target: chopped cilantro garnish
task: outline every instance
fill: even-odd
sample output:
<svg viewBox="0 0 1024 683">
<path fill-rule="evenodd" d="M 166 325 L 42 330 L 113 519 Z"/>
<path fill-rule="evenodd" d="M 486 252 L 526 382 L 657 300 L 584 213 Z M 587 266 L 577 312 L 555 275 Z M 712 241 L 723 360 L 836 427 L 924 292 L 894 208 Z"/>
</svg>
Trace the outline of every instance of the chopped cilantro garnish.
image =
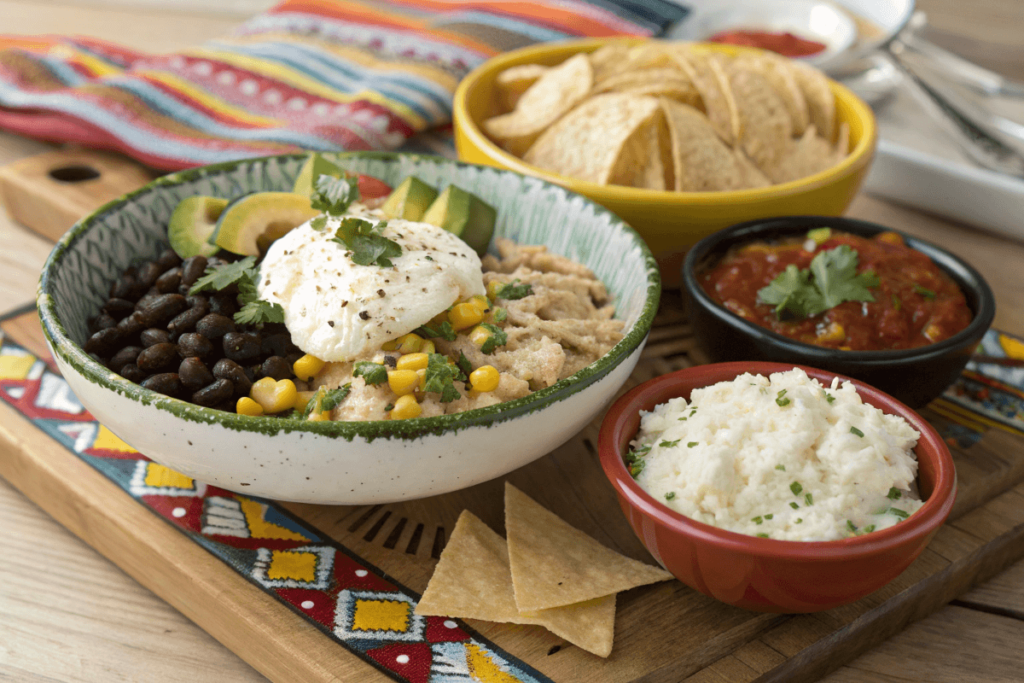
<svg viewBox="0 0 1024 683">
<path fill-rule="evenodd" d="M 680 443 L 681 439 L 678 439 L 673 441 L 664 440 L 659 443 L 659 447 L 666 448 L 670 448 L 674 447 Z"/>
<path fill-rule="evenodd" d="M 354 217 L 344 217 L 332 241 L 337 242 L 352 252 L 351 258 L 354 263 L 365 266 L 374 265 L 382 267 L 390 267 L 394 264 L 390 259 L 398 257 L 402 254 L 401 245 L 383 236 L 382 232 L 387 224 L 386 220 L 374 224 L 369 221 Z"/>
<path fill-rule="evenodd" d="M 795 502 L 790 502 L 789 505 L 792 509 L 799 509 L 799 505 Z"/>
<path fill-rule="evenodd" d="M 441 402 L 446 403 L 456 400 L 462 396 L 455 387 L 453 383 L 457 369 L 448 363 L 447 359 L 443 354 L 429 354 L 424 391 L 439 393 Z"/>
<path fill-rule="evenodd" d="M 864 437 L 864 433 L 856 427 L 851 426 L 850 431 L 850 433 L 855 435 L 859 437 Z"/>
<path fill-rule="evenodd" d="M 425 338 L 441 338 L 447 341 L 455 341 L 457 335 L 453 327 L 449 321 L 444 321 L 439 326 L 435 327 L 424 325 L 417 329 L 416 333 Z"/>
<path fill-rule="evenodd" d="M 495 288 L 495 298 L 499 299 L 516 300 L 524 298 L 533 294 L 532 285 L 528 284 L 515 284 L 521 281 L 517 278 L 510 283 L 502 284 Z"/>
<path fill-rule="evenodd" d="M 395 407 L 393 403 L 390 403 L 385 406 L 384 411 L 385 412 L 389 412 L 395 408 L 393 407 Z"/>
<path fill-rule="evenodd" d="M 933 291 L 920 285 L 915 285 L 914 291 L 924 297 L 928 299 L 935 299 L 937 294 Z"/>
<path fill-rule="evenodd" d="M 874 531 L 876 527 L 876 526 L 872 524 L 867 526 L 863 528 L 862 533 L 870 533 Z"/>
<path fill-rule="evenodd" d="M 905 519 L 909 517 L 909 514 L 905 511 L 901 509 L 895 508 L 890 507 L 888 511 L 900 518 Z"/>
<path fill-rule="evenodd" d="M 765 520 L 769 520 L 773 519 L 774 514 L 765 514 L 764 517 Z"/>
<path fill-rule="evenodd" d="M 830 404 L 834 402 L 836 400 L 835 397 L 830 394 L 826 392 L 825 396 L 828 403 Z"/>
<path fill-rule="evenodd" d="M 234 321 L 238 324 L 284 323 L 284 311 L 280 305 L 259 299 L 257 289 L 258 271 L 255 265 L 255 257 L 250 256 L 239 261 L 208 269 L 204 275 L 196 281 L 189 291 L 190 296 L 209 290 L 221 291 L 235 284 L 238 289 L 237 301 L 241 308 L 234 315 Z"/>
<path fill-rule="evenodd" d="M 481 323 L 481 327 L 491 332 L 491 336 L 488 337 L 481 347 L 481 352 L 490 355 L 499 346 L 504 346 L 507 342 L 507 334 L 500 328 L 488 323 Z"/>
<path fill-rule="evenodd" d="M 786 469 L 784 465 L 780 464 L 775 466 L 775 469 L 781 471 L 786 471 Z"/>
<path fill-rule="evenodd" d="M 367 385 L 380 385 L 388 380 L 387 369 L 384 365 L 368 361 L 356 361 L 353 373 L 353 377 L 363 377 Z"/>
<path fill-rule="evenodd" d="M 457 378 L 467 383 L 469 377 L 473 370 L 470 362 L 463 352 L 460 351 L 459 357 L 456 361 L 456 365 L 463 376 Z"/>
<path fill-rule="evenodd" d="M 695 447 L 700 443 L 695 441 L 693 442 L 688 442 L 687 445 L 688 448 L 693 448 Z"/>
<path fill-rule="evenodd" d="M 636 460 L 630 467 L 629 469 L 631 476 L 635 479 L 643 470 L 646 464 L 646 460 Z"/>
<path fill-rule="evenodd" d="M 769 535 L 766 533 L 759 533 L 755 535 L 760 538 L 769 538 Z"/>
<path fill-rule="evenodd" d="M 899 500 L 901 497 L 901 491 L 895 487 L 891 487 L 886 497 L 892 500 Z"/>
<path fill-rule="evenodd" d="M 856 273 L 859 257 L 858 253 L 847 245 L 842 245 L 831 250 L 818 253 L 811 262 L 809 269 L 800 269 L 793 263 L 768 285 L 758 291 L 758 303 L 775 306 L 776 315 L 780 317 L 786 312 L 797 318 L 813 317 L 846 301 L 862 301 L 871 302 L 875 300 L 869 289 L 880 285 L 878 277 L 872 272 Z"/>
<path fill-rule="evenodd" d="M 325 393 L 321 401 L 321 411 L 330 411 L 337 407 L 349 394 L 351 386 L 348 382 L 340 388 L 329 390 Z"/>
<path fill-rule="evenodd" d="M 250 256 L 241 260 L 215 267 L 207 268 L 203 276 L 199 278 L 189 290 L 189 295 L 195 295 L 203 291 L 211 290 L 220 291 L 241 280 L 250 277 L 255 267 L 255 257 Z"/>
<path fill-rule="evenodd" d="M 813 499 L 813 495 L 809 492 L 807 493 L 806 493 L 804 497 L 805 503 L 806 505 L 810 506 L 814 504 Z"/>
<path fill-rule="evenodd" d="M 799 524 L 803 522 L 802 518 L 798 518 L 795 520 L 795 524 Z"/>
<path fill-rule="evenodd" d="M 800 483 L 794 481 L 790 486 L 790 488 L 794 495 L 800 495 L 803 489 Z"/>
<path fill-rule="evenodd" d="M 847 527 L 851 532 L 855 532 L 857 531 L 857 527 L 849 520 L 847 520 L 846 525 L 847 523 Z"/>
<path fill-rule="evenodd" d="M 665 494 L 665 499 L 667 500 L 671 500 L 675 498 L 677 493 L 673 492 L 669 492 Z"/>
<path fill-rule="evenodd" d="M 752 521 L 757 525 L 761 525 L 763 521 L 761 516 L 757 516 L 757 517 L 752 518 L 751 522 Z"/>
<path fill-rule="evenodd" d="M 322 173 L 317 179 L 314 185 L 315 188 L 311 196 L 311 207 L 334 216 L 343 214 L 348 208 L 350 204 L 359 198 L 358 183 L 353 179 L 343 177 L 339 178 Z"/>
</svg>

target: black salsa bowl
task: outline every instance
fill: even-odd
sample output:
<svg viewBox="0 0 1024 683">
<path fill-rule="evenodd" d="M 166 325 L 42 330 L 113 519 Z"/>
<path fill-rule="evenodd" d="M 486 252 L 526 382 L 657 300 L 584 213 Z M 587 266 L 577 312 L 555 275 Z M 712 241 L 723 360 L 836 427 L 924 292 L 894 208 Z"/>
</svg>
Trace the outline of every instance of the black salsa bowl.
<svg viewBox="0 0 1024 683">
<path fill-rule="evenodd" d="M 700 241 L 689 251 L 682 269 L 683 287 L 688 299 L 688 312 L 695 336 L 711 362 L 742 360 L 760 360 L 807 365 L 859 379 L 893 396 L 911 407 L 921 407 L 939 395 L 957 379 L 994 319 L 995 301 L 992 291 L 977 270 L 947 251 L 927 242 L 874 223 L 852 219 L 823 216 L 793 216 L 751 221 L 731 226 Z M 891 351 L 846 351 L 816 346 L 791 339 L 742 318 L 712 300 L 700 285 L 698 277 L 724 257 L 731 248 L 755 241 L 772 241 L 805 235 L 809 229 L 827 227 L 868 238 L 883 232 L 896 232 L 902 236 L 907 246 L 926 255 L 960 287 L 973 314 L 971 323 L 963 330 L 947 339 L 919 348 Z"/>
</svg>

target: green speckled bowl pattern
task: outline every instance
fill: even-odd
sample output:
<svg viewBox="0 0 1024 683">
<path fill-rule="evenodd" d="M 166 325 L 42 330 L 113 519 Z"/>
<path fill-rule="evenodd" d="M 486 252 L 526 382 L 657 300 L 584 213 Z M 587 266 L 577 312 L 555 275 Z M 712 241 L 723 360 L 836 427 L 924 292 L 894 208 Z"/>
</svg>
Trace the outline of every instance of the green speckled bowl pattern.
<svg viewBox="0 0 1024 683">
<path fill-rule="evenodd" d="M 658 305 L 661 285 L 656 264 L 641 238 L 614 215 L 585 198 L 554 185 L 506 171 L 455 162 L 437 157 L 368 152 L 326 155 L 348 171 L 375 176 L 394 186 L 411 174 L 440 189 L 451 182 L 478 195 L 497 209 L 496 235 L 524 244 L 540 244 L 590 267 L 613 294 L 618 317 L 626 322 L 627 336 L 603 358 L 569 378 L 516 401 L 454 415 L 399 421 L 318 423 L 245 416 L 204 408 L 147 390 L 111 372 L 83 352 L 88 320 L 104 304 L 111 283 L 131 264 L 156 257 L 166 246 L 166 225 L 178 201 L 197 194 L 233 198 L 255 191 L 289 191 L 306 156 L 290 155 L 238 161 L 174 173 L 110 203 L 76 224 L 58 243 L 44 267 L 37 301 L 46 337 L 64 376 L 85 406 L 113 432 L 154 460 L 208 483 L 249 494 L 296 501 L 341 504 L 377 503 L 442 493 L 502 475 L 545 454 L 573 436 L 615 395 L 637 362 Z"/>
</svg>

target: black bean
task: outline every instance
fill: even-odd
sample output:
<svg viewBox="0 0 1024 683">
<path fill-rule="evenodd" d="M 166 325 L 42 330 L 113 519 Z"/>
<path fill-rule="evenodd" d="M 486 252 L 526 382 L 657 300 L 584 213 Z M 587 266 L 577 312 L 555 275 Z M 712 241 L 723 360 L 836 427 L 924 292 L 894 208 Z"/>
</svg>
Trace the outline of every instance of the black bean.
<svg viewBox="0 0 1024 683">
<path fill-rule="evenodd" d="M 202 293 L 194 295 L 187 295 L 186 298 L 187 303 L 190 308 L 198 306 L 202 306 L 209 310 L 209 297 Z"/>
<path fill-rule="evenodd" d="M 139 284 L 135 277 L 126 275 L 122 275 L 119 279 L 114 282 L 111 287 L 109 293 L 111 298 L 130 299 L 136 298 L 139 290 Z"/>
<path fill-rule="evenodd" d="M 94 331 L 99 331 L 101 330 L 115 327 L 118 323 L 118 321 L 110 315 L 106 313 L 101 313 L 94 318 L 91 324 L 91 329 Z"/>
<path fill-rule="evenodd" d="M 197 357 L 183 359 L 179 366 L 178 373 L 181 381 L 184 387 L 192 391 L 196 391 L 201 388 L 210 384 L 215 380 L 214 376 L 203 362 Z"/>
<path fill-rule="evenodd" d="M 213 408 L 219 410 L 227 412 L 236 413 L 236 401 L 232 399 L 232 400 L 225 401 L 213 406 Z"/>
<path fill-rule="evenodd" d="M 229 262 L 219 256 L 213 256 L 208 258 L 207 264 L 207 268 L 217 268 L 225 265 Z"/>
<path fill-rule="evenodd" d="M 127 364 L 134 364 L 143 349 L 138 346 L 131 345 L 123 348 L 113 355 L 109 364 L 111 368 L 118 370 Z"/>
<path fill-rule="evenodd" d="M 141 286 L 148 288 L 153 286 L 158 278 L 166 269 L 161 267 L 156 261 L 151 261 L 143 264 L 140 268 L 137 278 Z"/>
<path fill-rule="evenodd" d="M 136 361 L 137 365 L 142 369 L 151 372 L 165 368 L 178 358 L 178 350 L 176 345 L 171 343 L 159 343 L 144 349 L 139 355 Z"/>
<path fill-rule="evenodd" d="M 176 292 L 181 282 L 182 269 L 178 267 L 169 270 L 162 274 L 157 280 L 155 284 L 156 288 L 162 293 L 169 293 Z"/>
<path fill-rule="evenodd" d="M 146 327 L 142 321 L 142 314 L 136 312 L 123 319 L 118 324 L 117 329 L 125 339 L 137 334 Z"/>
<path fill-rule="evenodd" d="M 140 336 L 141 346 L 148 348 L 160 344 L 165 344 L 170 342 L 170 334 L 165 330 L 157 328 L 150 328 L 143 331 Z"/>
<path fill-rule="evenodd" d="M 192 402 L 202 406 L 213 407 L 228 400 L 233 396 L 235 389 L 232 382 L 226 379 L 218 379 L 208 386 L 192 394 Z"/>
<path fill-rule="evenodd" d="M 180 265 L 182 261 L 181 260 L 177 253 L 170 249 L 163 251 L 156 260 L 157 265 L 161 268 L 161 272 L 171 269 Z"/>
<path fill-rule="evenodd" d="M 243 368 L 237 363 L 229 359 L 225 358 L 218 361 L 213 368 L 213 375 L 219 379 L 227 379 L 232 381 L 235 387 L 236 395 L 243 396 L 247 396 L 250 392 L 252 383 L 245 373 Z"/>
<path fill-rule="evenodd" d="M 133 265 L 126 267 L 122 274 L 126 277 L 132 278 L 133 279 L 137 279 L 138 272 L 138 268 Z"/>
<path fill-rule="evenodd" d="M 145 371 L 140 368 L 133 362 L 124 365 L 118 372 L 123 377 L 131 382 L 140 383 L 149 375 Z"/>
<path fill-rule="evenodd" d="M 137 310 L 142 316 L 141 320 L 147 327 L 153 327 L 169 320 L 183 311 L 187 305 L 186 298 L 178 294 L 164 294 L 154 298 L 143 307 Z"/>
<path fill-rule="evenodd" d="M 179 376 L 175 373 L 160 373 L 152 376 L 140 383 L 145 388 L 170 396 L 175 396 L 181 392 L 181 384 Z"/>
<path fill-rule="evenodd" d="M 219 339 L 226 334 L 235 331 L 235 325 L 231 318 L 217 313 L 209 313 L 197 322 L 195 327 L 196 331 L 211 340 Z"/>
<path fill-rule="evenodd" d="M 295 351 L 285 355 L 285 359 L 290 365 L 294 365 L 295 361 L 301 358 L 306 354 L 300 351 Z"/>
<path fill-rule="evenodd" d="M 103 307 L 103 311 L 118 320 L 122 319 L 134 311 L 135 304 L 129 300 L 116 298 L 112 298 L 105 303 Z"/>
<path fill-rule="evenodd" d="M 121 333 L 114 327 L 109 327 L 98 331 L 87 339 L 83 347 L 87 353 L 93 353 L 99 356 L 109 356 L 117 347 L 121 339 Z"/>
<path fill-rule="evenodd" d="M 286 332 L 272 333 L 268 334 L 265 326 L 262 336 L 261 349 L 263 354 L 275 356 L 283 356 L 290 352 L 290 335 Z"/>
<path fill-rule="evenodd" d="M 262 375 L 270 377 L 278 381 L 293 377 L 292 367 L 283 357 L 274 355 L 268 358 L 262 363 Z"/>
<path fill-rule="evenodd" d="M 193 332 L 188 332 L 180 335 L 177 342 L 179 355 L 183 358 L 193 357 L 204 358 L 210 354 L 213 350 L 213 345 L 208 339 L 201 335 Z"/>
<path fill-rule="evenodd" d="M 186 310 L 175 317 L 168 323 L 167 328 L 169 332 L 179 334 L 193 329 L 198 321 L 208 314 L 206 306 L 196 306 Z"/>
<path fill-rule="evenodd" d="M 184 261 L 181 267 L 182 269 L 181 284 L 191 287 L 206 271 L 208 261 L 206 257 L 201 255 L 197 255 L 189 258 Z"/>
<path fill-rule="evenodd" d="M 224 354 L 226 357 L 237 362 L 242 362 L 254 359 L 260 354 L 260 340 L 258 335 L 252 333 L 232 332 L 225 335 L 222 340 L 222 346 Z"/>
<path fill-rule="evenodd" d="M 236 296 L 219 292 L 210 297 L 210 312 L 220 314 L 231 318 L 238 310 L 236 300 Z"/>
</svg>

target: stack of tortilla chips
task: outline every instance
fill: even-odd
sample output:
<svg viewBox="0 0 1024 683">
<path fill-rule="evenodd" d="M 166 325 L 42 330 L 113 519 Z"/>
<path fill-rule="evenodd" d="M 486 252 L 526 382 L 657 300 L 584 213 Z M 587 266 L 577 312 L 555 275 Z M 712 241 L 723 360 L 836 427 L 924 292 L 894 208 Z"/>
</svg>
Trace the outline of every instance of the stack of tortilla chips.
<svg viewBox="0 0 1024 683">
<path fill-rule="evenodd" d="M 468 618 L 507 623 L 542 625 L 553 633 L 598 656 L 608 657 L 613 644 L 616 592 L 673 578 L 670 573 L 634 560 L 609 549 L 558 517 L 506 482 L 505 499 L 507 542 L 470 512 L 463 511 L 425 591 L 415 610 L 418 615 Z"/>
<path fill-rule="evenodd" d="M 496 79 L 497 107 L 506 112 L 484 121 L 485 132 L 507 151 L 542 169 L 590 182 L 679 191 L 721 191 L 763 187 L 809 176 L 839 163 L 848 154 L 849 130 L 846 124 L 837 125 L 835 99 L 826 76 L 808 65 L 767 52 L 741 52 L 736 57 L 695 44 L 652 41 L 636 46 L 614 42 L 590 54 L 579 54 L 554 67 L 532 64 L 513 67 L 501 73 Z"/>
</svg>

